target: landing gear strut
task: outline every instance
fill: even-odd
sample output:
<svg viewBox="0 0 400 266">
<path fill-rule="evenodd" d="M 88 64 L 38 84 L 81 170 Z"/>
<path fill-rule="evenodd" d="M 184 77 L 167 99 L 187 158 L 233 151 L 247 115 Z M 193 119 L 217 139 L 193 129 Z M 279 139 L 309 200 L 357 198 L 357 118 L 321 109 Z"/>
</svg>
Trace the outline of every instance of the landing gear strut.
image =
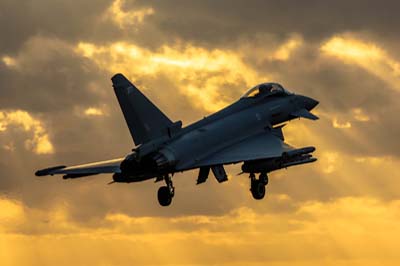
<svg viewBox="0 0 400 266">
<path fill-rule="evenodd" d="M 251 186 L 250 190 L 254 199 L 259 200 L 263 199 L 265 195 L 266 189 L 267 188 L 265 188 L 268 183 L 268 177 L 266 173 L 262 173 L 260 174 L 258 179 L 257 180 L 253 172 L 252 174 L 251 172 L 250 177 L 251 182 Z"/>
<path fill-rule="evenodd" d="M 166 183 L 166 186 L 163 186 L 159 188 L 158 193 L 158 200 L 160 205 L 163 206 L 168 206 L 171 204 L 173 196 L 174 196 L 174 187 L 172 181 L 171 176 L 167 174 L 167 175 L 164 176 L 164 179 Z"/>
</svg>

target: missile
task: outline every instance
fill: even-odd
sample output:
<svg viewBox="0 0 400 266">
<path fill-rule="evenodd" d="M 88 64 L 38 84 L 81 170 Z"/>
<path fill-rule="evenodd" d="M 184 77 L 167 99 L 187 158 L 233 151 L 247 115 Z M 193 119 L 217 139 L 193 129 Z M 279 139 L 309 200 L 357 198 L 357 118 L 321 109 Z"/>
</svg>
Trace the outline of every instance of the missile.
<svg viewBox="0 0 400 266">
<path fill-rule="evenodd" d="M 306 158 L 296 161 L 286 163 L 282 164 L 282 168 L 286 168 L 292 166 L 303 164 L 310 163 L 317 161 L 317 158 Z"/>
<path fill-rule="evenodd" d="M 248 173 L 256 173 L 265 172 L 267 173 L 276 170 L 293 166 L 303 164 L 309 163 L 313 162 L 317 160 L 316 158 L 312 157 L 311 153 L 315 151 L 315 147 L 306 147 L 297 149 L 282 153 L 282 157 L 270 158 L 262 160 L 250 161 L 245 162 L 242 166 L 242 171 Z"/>
<path fill-rule="evenodd" d="M 306 147 L 298 149 L 297 149 L 282 153 L 282 157 L 292 157 L 300 155 L 305 154 L 311 153 L 315 151 L 315 147 L 309 146 L 310 147 Z"/>
</svg>

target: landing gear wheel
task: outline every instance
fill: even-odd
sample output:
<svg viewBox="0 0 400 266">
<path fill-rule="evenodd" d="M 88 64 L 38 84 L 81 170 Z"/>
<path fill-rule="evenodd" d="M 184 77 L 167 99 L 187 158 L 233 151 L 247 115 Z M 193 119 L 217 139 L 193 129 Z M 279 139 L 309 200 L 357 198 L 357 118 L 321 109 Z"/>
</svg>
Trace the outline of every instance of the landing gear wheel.
<svg viewBox="0 0 400 266">
<path fill-rule="evenodd" d="M 251 188 L 250 190 L 254 199 L 259 200 L 263 199 L 265 195 L 266 189 L 265 190 L 265 185 L 262 181 L 258 180 L 252 180 L 251 183 Z"/>
<path fill-rule="evenodd" d="M 163 186 L 159 188 L 158 193 L 158 200 L 160 205 L 163 206 L 168 206 L 171 204 L 173 195 L 172 195 L 168 186 Z"/>
<path fill-rule="evenodd" d="M 171 203 L 174 196 L 174 194 L 175 190 L 173 185 L 171 176 L 170 175 L 166 175 L 163 177 L 166 183 L 166 186 L 163 186 L 159 188 L 158 193 L 158 200 L 160 205 L 163 206 L 169 206 Z"/>
</svg>

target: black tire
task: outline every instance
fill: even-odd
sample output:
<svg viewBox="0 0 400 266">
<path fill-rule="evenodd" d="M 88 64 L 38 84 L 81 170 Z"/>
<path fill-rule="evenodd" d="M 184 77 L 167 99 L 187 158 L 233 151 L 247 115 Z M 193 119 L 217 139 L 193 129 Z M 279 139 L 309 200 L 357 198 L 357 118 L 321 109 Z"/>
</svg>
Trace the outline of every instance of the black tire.
<svg viewBox="0 0 400 266">
<path fill-rule="evenodd" d="M 171 204 L 172 200 L 172 196 L 168 187 L 167 186 L 163 186 L 159 188 L 158 193 L 158 200 L 160 205 L 163 206 L 169 206 Z"/>
<path fill-rule="evenodd" d="M 266 191 L 265 186 L 263 183 L 258 180 L 253 180 L 251 184 L 251 192 L 254 199 L 259 200 L 263 199 L 265 195 Z"/>
</svg>

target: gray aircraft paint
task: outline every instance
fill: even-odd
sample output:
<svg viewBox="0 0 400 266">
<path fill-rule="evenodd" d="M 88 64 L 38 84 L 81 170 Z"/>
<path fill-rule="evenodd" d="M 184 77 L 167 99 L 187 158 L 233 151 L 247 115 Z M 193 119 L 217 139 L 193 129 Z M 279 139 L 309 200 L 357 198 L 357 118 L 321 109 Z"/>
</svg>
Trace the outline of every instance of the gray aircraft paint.
<svg viewBox="0 0 400 266">
<path fill-rule="evenodd" d="M 285 143 L 283 137 L 282 126 L 276 126 L 290 120 L 301 117 L 313 120 L 319 119 L 309 111 L 319 103 L 315 100 L 305 96 L 290 93 L 276 83 L 267 83 L 258 85 L 249 91 L 246 96 L 216 113 L 183 128 L 181 121 L 173 122 L 130 82 L 121 74 L 116 74 L 112 79 L 114 90 L 132 137 L 136 145 L 130 154 L 123 158 L 70 167 L 58 166 L 41 170 L 36 172 L 37 176 L 63 174 L 64 179 L 75 178 L 103 173 L 114 173 L 113 182 L 136 182 L 154 178 L 158 181 L 165 179 L 167 186 L 159 189 L 159 200 L 161 205 L 166 206 L 170 204 L 174 193 L 170 174 L 200 168 L 198 180 L 198 184 L 205 182 L 211 171 L 219 182 L 223 182 L 227 180 L 223 165 L 228 164 L 243 162 L 242 168 L 244 172 L 250 173 L 251 183 L 251 191 L 256 199 L 264 198 L 265 187 L 268 183 L 267 173 L 282 168 L 312 162 L 316 160 L 311 154 L 316 148 L 312 147 L 296 149 Z M 256 180 L 254 174 L 260 172 L 260 178 Z"/>
</svg>

